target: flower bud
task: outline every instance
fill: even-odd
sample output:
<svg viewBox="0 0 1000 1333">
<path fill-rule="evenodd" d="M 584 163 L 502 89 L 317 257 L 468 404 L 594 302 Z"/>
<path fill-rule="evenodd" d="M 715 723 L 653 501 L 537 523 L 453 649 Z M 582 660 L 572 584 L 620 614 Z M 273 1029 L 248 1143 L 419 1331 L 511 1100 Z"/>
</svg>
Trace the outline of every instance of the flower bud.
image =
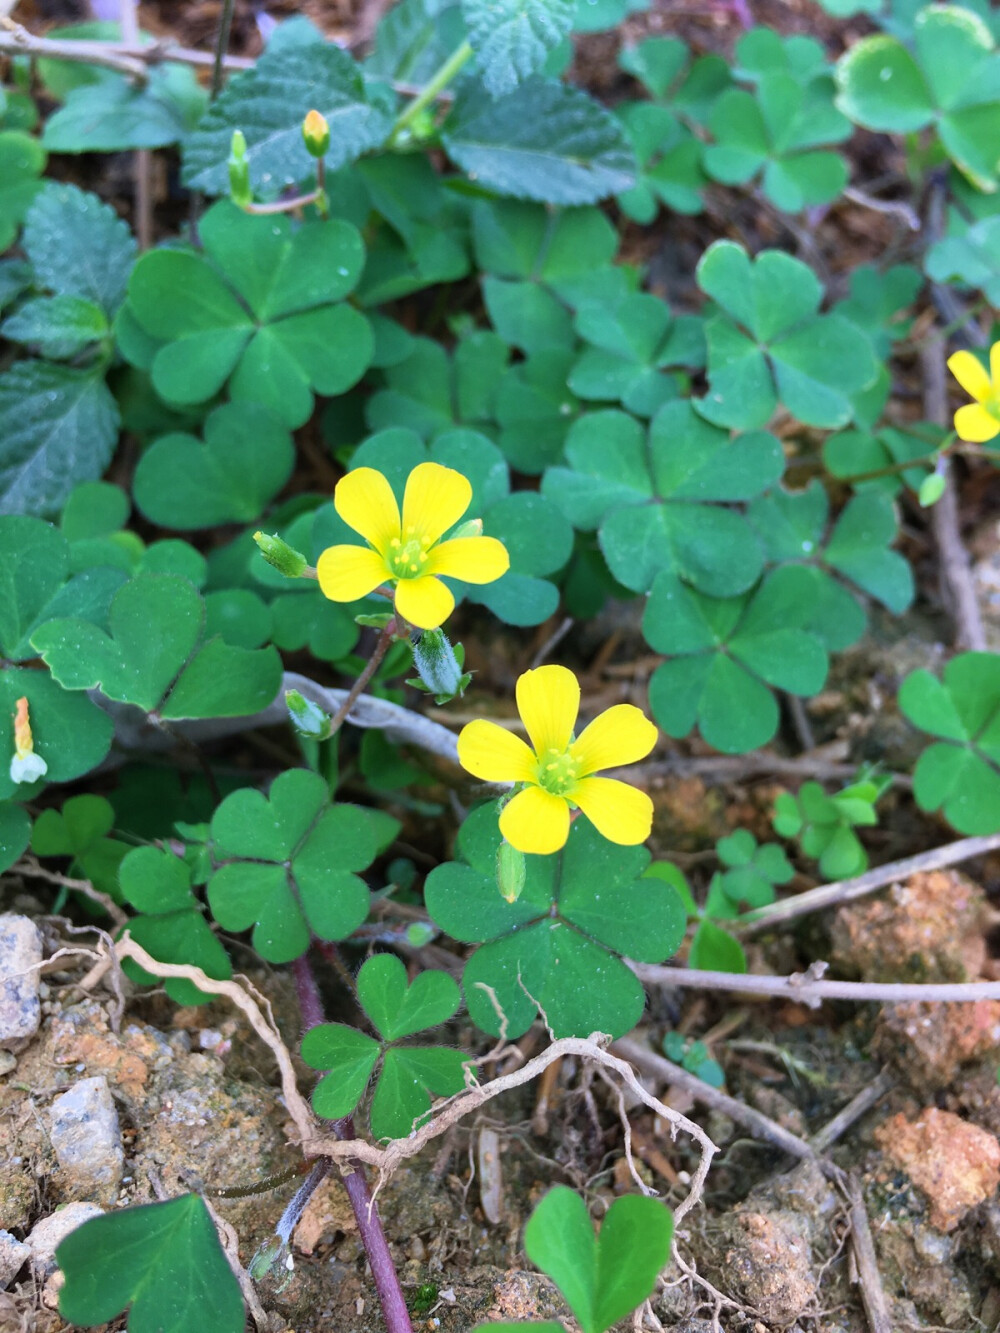
<svg viewBox="0 0 1000 1333">
<path fill-rule="evenodd" d="M 420 948 L 431 942 L 439 933 L 429 922 L 413 922 L 406 928 L 405 937 L 408 944 L 416 948 Z"/>
<path fill-rule="evenodd" d="M 921 507 L 931 507 L 940 500 L 944 492 L 946 484 L 945 477 L 936 471 L 927 475 L 921 484 L 918 495 L 918 500 Z"/>
<path fill-rule="evenodd" d="M 316 704 L 293 689 L 285 692 L 285 700 L 293 727 L 300 734 L 320 741 L 328 739 L 330 734 L 330 716 Z"/>
<path fill-rule="evenodd" d="M 14 743 L 15 753 L 10 762 L 9 773 L 10 779 L 16 784 L 31 783 L 43 777 L 47 771 L 47 762 L 34 751 L 34 743 L 29 716 L 29 702 L 27 697 L 20 697 L 16 703 L 16 711 L 14 715 Z"/>
<path fill-rule="evenodd" d="M 421 683 L 438 700 L 447 700 L 463 693 L 469 678 L 462 670 L 451 644 L 442 629 L 424 630 L 412 643 L 413 658 Z"/>
<path fill-rule="evenodd" d="M 483 536 L 483 523 L 481 518 L 467 520 L 454 530 L 449 540 Z"/>
<path fill-rule="evenodd" d="M 328 123 L 321 113 L 314 109 L 308 112 L 303 122 L 302 133 L 305 146 L 311 156 L 318 159 L 323 158 L 329 149 L 330 141 L 330 132 Z"/>
<path fill-rule="evenodd" d="M 526 879 L 526 863 L 524 854 L 504 840 L 498 848 L 496 860 L 496 880 L 501 896 L 509 903 L 515 902 L 520 896 L 524 888 Z"/>
<path fill-rule="evenodd" d="M 231 200 L 242 209 L 252 202 L 252 190 L 250 185 L 246 138 L 241 130 L 235 129 L 232 135 L 230 156 L 228 160 L 228 166 Z"/>
<path fill-rule="evenodd" d="M 269 535 L 257 530 L 254 534 L 254 539 L 264 559 L 280 573 L 290 578 L 301 577 L 306 569 L 308 564 L 305 556 L 291 547 L 282 539 L 276 535 Z"/>
</svg>

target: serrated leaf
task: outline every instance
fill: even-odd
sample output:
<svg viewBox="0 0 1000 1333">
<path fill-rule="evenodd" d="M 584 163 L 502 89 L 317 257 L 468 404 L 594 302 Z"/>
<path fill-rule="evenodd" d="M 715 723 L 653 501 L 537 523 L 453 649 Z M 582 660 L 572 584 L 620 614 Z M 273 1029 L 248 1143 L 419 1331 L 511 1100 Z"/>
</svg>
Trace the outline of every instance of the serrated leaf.
<svg viewBox="0 0 1000 1333">
<path fill-rule="evenodd" d="M 197 121 L 208 99 L 190 67 L 169 63 L 161 67 L 150 67 L 145 85 L 136 85 L 124 77 L 103 78 L 97 83 L 68 90 L 64 106 L 46 120 L 41 142 L 49 151 L 60 153 L 108 152 L 160 148 L 178 142 Z"/>
<path fill-rule="evenodd" d="M 33 200 L 42 186 L 39 178 L 46 164 L 46 153 L 37 139 L 15 130 L 0 132 L 0 252 L 6 250 L 14 241 L 20 224 Z"/>
<path fill-rule="evenodd" d="M 33 266 L 36 285 L 60 296 L 75 296 L 96 303 L 111 320 L 121 305 L 136 252 L 135 242 L 127 225 L 112 208 L 94 195 L 69 184 L 48 181 L 34 201 L 26 216 L 22 245 Z"/>
<path fill-rule="evenodd" d="M 101 308 L 88 300 L 72 296 L 39 297 L 25 302 L 0 325 L 0 335 L 33 348 L 42 355 L 55 360 L 70 360 L 109 334 L 109 326 Z"/>
<path fill-rule="evenodd" d="M 116 442 L 120 418 L 118 408 L 100 373 L 37 361 L 21 361 L 0 377 L 0 513 L 52 514 L 57 511 L 78 482 L 99 478 L 110 460 Z"/>
<path fill-rule="evenodd" d="M 106 1323 L 127 1309 L 129 1333 L 178 1333 L 203 1320 L 217 1333 L 243 1333 L 244 1303 L 204 1202 L 192 1193 L 170 1201 L 118 1210 L 87 1221 L 59 1243 L 55 1259 L 66 1279 L 59 1295 L 60 1313 L 71 1323 L 84 1326 Z"/>
<path fill-rule="evenodd" d="M 251 184 L 254 190 L 273 198 L 283 189 L 311 178 L 316 166 L 303 144 L 301 129 L 303 118 L 313 108 L 322 114 L 331 128 L 331 142 L 325 163 L 333 171 L 379 145 L 392 127 L 389 115 L 367 97 L 361 71 L 348 54 L 332 43 L 313 42 L 275 50 L 266 49 L 252 70 L 234 76 L 184 143 L 182 179 L 187 186 L 216 196 L 229 192 L 227 163 L 233 126 L 238 125 L 245 136 Z"/>
<path fill-rule="evenodd" d="M 469 41 L 476 53 L 478 68 L 487 91 L 493 98 L 505 95 L 532 76 L 541 72 L 547 56 L 572 28 L 575 7 L 570 0 L 462 0 L 462 13 L 468 27 Z"/>
<path fill-rule="evenodd" d="M 588 204 L 631 187 L 635 178 L 635 161 L 617 119 L 577 88 L 532 79 L 514 91 L 487 103 L 471 97 L 459 99 L 441 131 L 445 148 L 454 161 L 482 185 L 515 198 L 562 205 Z"/>
</svg>

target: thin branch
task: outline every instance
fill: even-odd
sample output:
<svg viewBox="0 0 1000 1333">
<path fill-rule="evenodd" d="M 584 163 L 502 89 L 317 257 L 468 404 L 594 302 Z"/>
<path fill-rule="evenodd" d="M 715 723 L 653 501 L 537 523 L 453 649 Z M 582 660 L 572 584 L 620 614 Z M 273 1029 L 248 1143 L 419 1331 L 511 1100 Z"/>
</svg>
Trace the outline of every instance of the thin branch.
<svg viewBox="0 0 1000 1333">
<path fill-rule="evenodd" d="M 56 39 L 36 36 L 14 20 L 0 17 L 0 55 L 19 55 L 103 66 L 142 82 L 147 81 L 149 67 L 168 62 L 212 69 L 215 62 L 214 54 L 181 47 L 169 41 L 159 41 L 144 45 L 127 42 L 105 42 L 94 40 Z M 228 71 L 251 69 L 256 62 L 249 58 L 226 56 L 223 67 Z"/>
<path fill-rule="evenodd" d="M 26 855 L 23 860 L 13 866 L 10 873 L 18 873 L 30 878 L 38 878 L 79 893 L 99 905 L 119 929 L 129 921 L 127 915 L 110 896 L 96 889 L 89 880 L 73 878 L 45 868 L 32 856 Z"/>
<path fill-rule="evenodd" d="M 856 1177 L 852 1174 L 847 1180 L 847 1190 L 850 1206 L 851 1241 L 865 1310 L 870 1333 L 893 1333 L 894 1323 L 883 1286 L 867 1213 L 860 1185 Z"/>
<path fill-rule="evenodd" d="M 632 970 L 645 984 L 777 997 L 814 1008 L 829 1000 L 844 1000 L 859 1003 L 890 1003 L 933 1002 L 970 1003 L 982 1000 L 1000 1000 L 1000 981 L 960 983 L 873 983 L 823 979 L 828 963 L 817 960 L 805 972 L 781 976 L 706 971 L 660 965 L 632 964 Z"/>
<path fill-rule="evenodd" d="M 890 884 L 904 880 L 915 874 L 938 870 L 965 862 L 1000 848 L 1000 833 L 966 838 L 923 853 L 875 868 L 856 878 L 832 882 L 746 914 L 734 924 L 745 933 L 753 933 L 809 913 L 863 897 Z"/>
<path fill-rule="evenodd" d="M 817 1152 L 825 1152 L 863 1115 L 870 1109 L 895 1086 L 896 1080 L 888 1070 L 882 1070 L 871 1083 L 867 1085 L 839 1112 L 824 1126 L 811 1137 L 810 1141 Z"/>
</svg>

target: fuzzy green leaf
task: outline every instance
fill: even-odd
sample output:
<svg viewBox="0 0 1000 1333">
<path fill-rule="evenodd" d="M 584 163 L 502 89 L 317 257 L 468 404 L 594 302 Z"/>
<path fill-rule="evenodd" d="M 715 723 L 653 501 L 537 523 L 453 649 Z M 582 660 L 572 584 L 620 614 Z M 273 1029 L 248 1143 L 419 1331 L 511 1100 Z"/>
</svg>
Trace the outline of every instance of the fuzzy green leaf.
<svg viewBox="0 0 1000 1333">
<path fill-rule="evenodd" d="M 468 28 L 470 43 L 476 51 L 478 68 L 487 92 L 495 98 L 509 93 L 525 80 L 541 71 L 549 52 L 567 35 L 573 25 L 574 7 L 570 0 L 462 0 L 461 9 Z"/>
<path fill-rule="evenodd" d="M 94 303 L 111 319 L 122 303 L 136 252 L 135 242 L 127 225 L 112 208 L 97 197 L 68 184 L 48 181 L 26 215 L 22 245 L 32 264 L 37 285 L 57 295 L 78 297 Z"/>
</svg>

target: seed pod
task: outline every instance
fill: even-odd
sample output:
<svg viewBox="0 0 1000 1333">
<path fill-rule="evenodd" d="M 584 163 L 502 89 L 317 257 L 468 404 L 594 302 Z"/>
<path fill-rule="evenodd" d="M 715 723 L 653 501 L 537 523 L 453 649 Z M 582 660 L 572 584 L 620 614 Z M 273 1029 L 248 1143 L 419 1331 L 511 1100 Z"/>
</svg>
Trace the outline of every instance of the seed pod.
<svg viewBox="0 0 1000 1333">
<path fill-rule="evenodd" d="M 496 860 L 496 879 L 501 896 L 509 903 L 515 902 L 520 896 L 524 888 L 526 879 L 526 863 L 524 854 L 504 840 L 498 848 Z"/>
</svg>

